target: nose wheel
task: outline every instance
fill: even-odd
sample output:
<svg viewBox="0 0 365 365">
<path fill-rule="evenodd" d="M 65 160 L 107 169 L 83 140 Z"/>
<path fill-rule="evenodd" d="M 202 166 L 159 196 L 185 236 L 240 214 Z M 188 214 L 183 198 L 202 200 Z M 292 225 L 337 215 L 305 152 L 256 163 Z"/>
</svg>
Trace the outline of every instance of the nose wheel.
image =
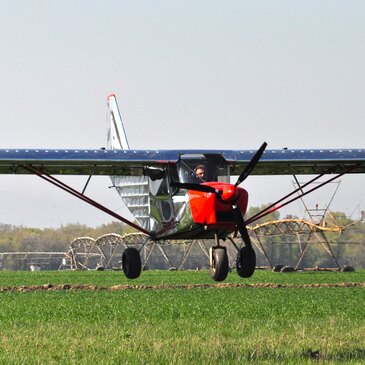
<svg viewBox="0 0 365 365">
<path fill-rule="evenodd" d="M 218 246 L 211 248 L 210 271 L 211 276 L 214 281 L 224 281 L 226 278 L 228 274 L 229 270 L 229 265 L 227 253 L 225 247 Z"/>
<path fill-rule="evenodd" d="M 229 269 L 229 264 L 227 252 L 226 247 L 221 246 L 219 242 L 218 234 L 215 234 L 216 245 L 210 248 L 210 272 L 211 276 L 214 281 L 224 281 L 228 275 Z"/>
</svg>

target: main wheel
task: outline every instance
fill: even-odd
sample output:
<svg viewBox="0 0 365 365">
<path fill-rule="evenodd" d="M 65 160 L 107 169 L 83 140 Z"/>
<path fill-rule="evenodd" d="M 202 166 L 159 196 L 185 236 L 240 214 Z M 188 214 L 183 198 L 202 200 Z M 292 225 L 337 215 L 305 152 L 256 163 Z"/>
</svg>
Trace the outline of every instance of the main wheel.
<svg viewBox="0 0 365 365">
<path fill-rule="evenodd" d="M 124 250 L 122 257 L 122 265 L 123 271 L 126 277 L 130 279 L 134 279 L 139 277 L 141 272 L 141 266 L 142 268 L 140 255 L 137 249 L 132 247 L 129 247 Z"/>
<path fill-rule="evenodd" d="M 237 264 L 236 266 L 237 272 L 240 277 L 247 278 L 252 276 L 255 270 L 256 264 L 256 255 L 254 250 L 250 247 L 242 247 L 239 251 L 238 255 L 237 256 Z"/>
<path fill-rule="evenodd" d="M 212 256 L 212 265 L 210 271 L 211 276 L 213 280 L 217 281 L 221 281 L 225 280 L 228 274 L 229 270 L 229 268 L 228 257 L 225 249 L 219 248 L 217 248 L 213 251 Z"/>
</svg>

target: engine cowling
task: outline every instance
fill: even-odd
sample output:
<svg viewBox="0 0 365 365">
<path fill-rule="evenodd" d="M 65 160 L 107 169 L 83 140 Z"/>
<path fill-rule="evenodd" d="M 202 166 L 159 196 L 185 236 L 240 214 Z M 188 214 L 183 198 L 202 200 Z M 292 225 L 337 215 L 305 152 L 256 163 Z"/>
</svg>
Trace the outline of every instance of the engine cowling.
<svg viewBox="0 0 365 365">
<path fill-rule="evenodd" d="M 246 190 L 240 187 L 235 187 L 234 185 L 222 182 L 208 182 L 201 185 L 208 185 L 221 192 L 219 194 L 207 192 L 202 192 L 194 190 L 188 190 L 189 198 L 192 217 L 195 222 L 206 225 L 214 225 L 222 223 L 234 226 L 235 224 L 232 215 L 232 203 L 238 206 L 242 214 L 246 213 L 248 202 L 248 194 Z"/>
</svg>

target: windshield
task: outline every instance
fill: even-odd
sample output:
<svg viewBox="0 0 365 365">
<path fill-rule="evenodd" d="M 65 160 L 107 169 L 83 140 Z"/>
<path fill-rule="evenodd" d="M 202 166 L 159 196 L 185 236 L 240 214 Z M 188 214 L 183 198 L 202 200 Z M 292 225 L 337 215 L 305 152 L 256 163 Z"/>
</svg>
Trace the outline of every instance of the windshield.
<svg viewBox="0 0 365 365">
<path fill-rule="evenodd" d="M 179 181 L 183 183 L 201 183 L 213 181 L 220 181 L 229 182 L 228 165 L 222 163 L 218 166 L 216 164 L 205 159 L 196 159 L 192 160 L 188 159 L 180 159 L 177 165 L 177 170 Z"/>
</svg>

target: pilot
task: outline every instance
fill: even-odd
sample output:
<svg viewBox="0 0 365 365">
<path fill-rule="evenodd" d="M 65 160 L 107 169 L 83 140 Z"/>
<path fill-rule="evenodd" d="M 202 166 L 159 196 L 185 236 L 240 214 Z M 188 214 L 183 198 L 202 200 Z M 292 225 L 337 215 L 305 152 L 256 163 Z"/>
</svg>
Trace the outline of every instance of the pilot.
<svg viewBox="0 0 365 365">
<path fill-rule="evenodd" d="M 206 180 L 206 167 L 203 165 L 198 165 L 194 170 L 195 176 L 198 182 L 205 182 Z"/>
</svg>

